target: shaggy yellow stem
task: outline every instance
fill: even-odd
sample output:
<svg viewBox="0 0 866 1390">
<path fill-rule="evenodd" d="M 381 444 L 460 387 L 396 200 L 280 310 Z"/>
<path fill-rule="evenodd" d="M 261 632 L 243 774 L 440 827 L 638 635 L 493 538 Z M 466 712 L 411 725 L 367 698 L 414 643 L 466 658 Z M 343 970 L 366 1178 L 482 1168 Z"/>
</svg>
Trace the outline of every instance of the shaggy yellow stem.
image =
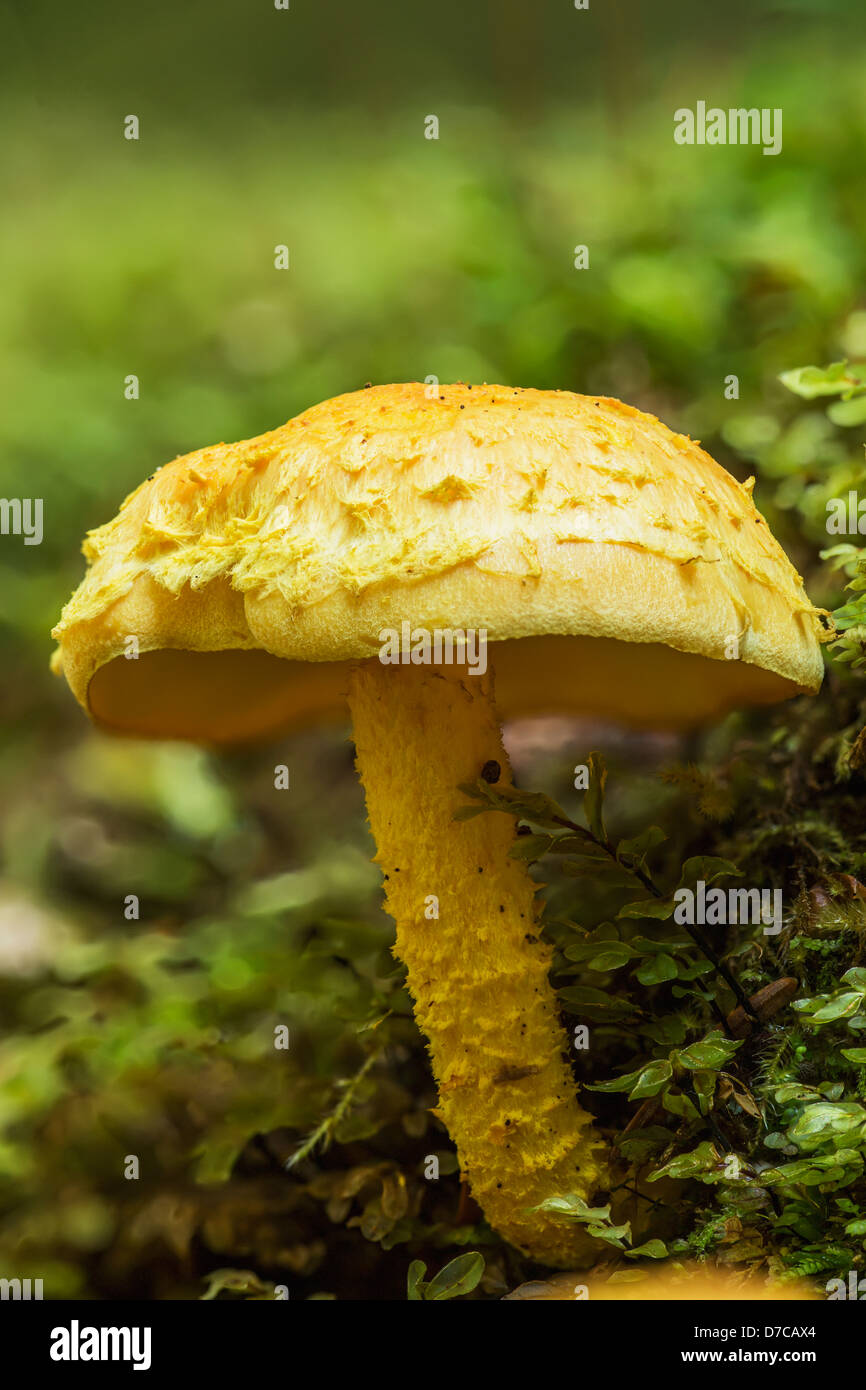
<svg viewBox="0 0 866 1390">
<path fill-rule="evenodd" d="M 358 764 L 385 882 L 388 909 L 397 924 L 395 953 L 405 962 L 419 1026 L 427 1037 L 440 1099 L 438 1112 L 456 1145 L 463 1173 L 490 1223 L 512 1244 L 552 1266 L 584 1256 L 588 1242 L 582 1230 L 542 1213 L 525 1211 L 553 1195 L 572 1192 L 588 1198 L 606 1179 L 590 1117 L 579 1105 L 566 1055 L 569 1041 L 559 1022 L 548 974 L 551 951 L 539 940 L 534 885 L 522 863 L 507 856 L 515 834 L 513 818 L 495 812 L 457 823 L 453 812 L 466 801 L 457 784 L 476 781 L 488 759 L 501 765 L 501 784 L 511 781 L 493 700 L 491 677 L 469 674 L 465 667 L 388 666 L 375 659 L 354 668 L 349 689 Z"/>
</svg>

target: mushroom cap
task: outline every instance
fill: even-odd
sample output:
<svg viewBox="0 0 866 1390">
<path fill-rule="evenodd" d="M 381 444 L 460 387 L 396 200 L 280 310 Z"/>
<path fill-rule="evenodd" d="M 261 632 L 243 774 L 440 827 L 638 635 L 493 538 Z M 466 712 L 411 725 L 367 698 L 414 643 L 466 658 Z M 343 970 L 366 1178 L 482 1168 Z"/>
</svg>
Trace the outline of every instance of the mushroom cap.
<svg viewBox="0 0 866 1390">
<path fill-rule="evenodd" d="M 652 728 L 692 726 L 740 705 L 770 702 L 819 688 L 823 672 L 820 616 L 744 486 L 692 441 L 615 399 L 510 387 L 406 384 L 373 387 L 327 400 L 257 439 L 208 447 L 169 462 L 127 498 L 114 520 L 90 533 L 83 548 L 90 568 L 53 631 L 60 648 L 55 657 L 80 703 L 101 726 L 124 733 L 226 742 L 273 735 L 298 722 L 342 711 L 347 663 L 378 655 L 385 630 L 486 630 L 502 716 L 551 712 L 596 715 Z"/>
</svg>

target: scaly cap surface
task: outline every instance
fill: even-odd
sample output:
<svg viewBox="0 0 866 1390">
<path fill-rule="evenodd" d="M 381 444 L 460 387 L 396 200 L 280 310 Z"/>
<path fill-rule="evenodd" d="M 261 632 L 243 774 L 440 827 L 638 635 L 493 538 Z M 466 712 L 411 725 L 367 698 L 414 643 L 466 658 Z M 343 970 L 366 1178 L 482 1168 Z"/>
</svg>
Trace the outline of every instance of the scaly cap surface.
<svg viewBox="0 0 866 1390">
<path fill-rule="evenodd" d="M 292 722 L 341 709 L 348 662 L 377 654 L 384 628 L 487 629 L 503 715 L 548 711 L 602 714 L 652 725 L 682 725 L 706 719 L 731 707 L 817 690 L 821 681 L 820 620 L 790 563 L 744 487 L 693 442 L 616 399 L 497 386 L 399 384 L 371 388 L 328 400 L 255 440 L 206 448 L 169 462 L 125 500 L 116 518 L 88 535 L 84 550 L 90 568 L 55 629 L 62 668 L 77 698 L 99 724 L 127 732 L 225 741 L 275 733 Z M 139 660 L 124 659 L 132 636 L 138 642 Z"/>
</svg>

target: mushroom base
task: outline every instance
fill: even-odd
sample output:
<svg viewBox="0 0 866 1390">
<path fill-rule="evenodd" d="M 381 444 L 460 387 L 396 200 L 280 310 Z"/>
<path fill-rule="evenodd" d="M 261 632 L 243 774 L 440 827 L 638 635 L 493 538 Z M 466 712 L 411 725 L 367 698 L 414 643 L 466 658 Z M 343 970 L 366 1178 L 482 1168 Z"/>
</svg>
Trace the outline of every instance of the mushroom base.
<svg viewBox="0 0 866 1390">
<path fill-rule="evenodd" d="M 418 1024 L 426 1036 L 439 1093 L 439 1114 L 456 1145 L 463 1174 L 490 1224 L 517 1248 L 550 1265 L 572 1264 L 591 1255 L 593 1245 L 582 1230 L 547 1213 L 527 1211 L 552 1196 L 573 1192 L 587 1199 L 607 1182 L 592 1117 L 579 1106 L 567 1057 L 568 1044 L 548 978 L 551 950 L 540 938 L 533 881 L 520 861 L 507 857 L 516 832 L 511 817 L 493 812 L 455 822 L 455 810 L 466 803 L 457 784 L 476 781 L 488 760 L 499 764 L 501 783 L 512 780 L 494 705 L 491 673 L 476 676 L 462 666 L 387 666 L 374 659 L 354 668 L 349 687 L 358 765 L 385 883 L 388 910 L 396 922 L 395 954 L 406 964 Z"/>
</svg>

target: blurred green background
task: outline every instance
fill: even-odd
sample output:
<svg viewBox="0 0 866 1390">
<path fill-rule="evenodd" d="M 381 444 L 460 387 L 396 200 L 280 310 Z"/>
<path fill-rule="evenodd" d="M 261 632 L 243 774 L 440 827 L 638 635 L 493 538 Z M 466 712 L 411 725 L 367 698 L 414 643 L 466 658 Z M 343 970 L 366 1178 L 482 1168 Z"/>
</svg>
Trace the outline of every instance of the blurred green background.
<svg viewBox="0 0 866 1390">
<path fill-rule="evenodd" d="M 460 1243 L 463 1217 L 456 1178 L 433 1200 L 390 1165 L 397 1140 L 454 1165 L 447 1136 L 429 1120 L 430 1076 L 392 960 L 346 735 L 322 734 L 217 759 L 192 748 L 113 743 L 92 734 L 66 688 L 48 675 L 49 631 L 83 569 L 79 544 L 158 463 L 203 444 L 258 434 L 323 398 L 375 382 L 428 376 L 616 394 L 694 436 L 740 477 L 759 472 L 758 502 L 822 602 L 838 602 L 838 586 L 817 568 L 827 470 L 859 467 L 861 441 L 788 397 L 776 376 L 801 364 L 866 355 L 866 10 L 844 0 L 737 0 L 722 7 L 638 3 L 438 3 L 434 6 L 292 2 L 288 11 L 230 0 L 77 7 L 23 0 L 0 7 L 0 265 L 0 449 L 3 495 L 44 497 L 44 543 L 0 537 L 2 740 L 0 747 L 0 1275 L 42 1275 L 52 1295 L 198 1297 L 208 1270 L 238 1266 L 310 1294 L 402 1296 L 407 1261 L 382 1258 L 424 1211 L 426 1249 Z M 711 105 L 783 108 L 784 151 L 675 146 L 672 113 L 701 99 Z M 348 1161 L 289 1184 L 280 1165 L 371 1055 L 338 1130 Z M 521 770 L 528 785 L 552 766 L 542 740 L 528 743 Z M 291 765 L 292 792 L 273 792 L 274 761 Z M 289 1053 L 273 1051 L 273 1027 L 291 1026 Z M 124 920 L 123 897 L 141 895 L 141 920 Z M 126 1154 L 141 1156 L 140 1180 L 123 1178 Z M 275 245 L 289 245 L 290 270 L 274 270 Z M 140 140 L 122 138 L 126 115 L 140 117 Z M 574 270 L 575 245 L 589 246 L 589 269 Z M 124 399 L 124 378 L 139 376 L 140 399 Z M 724 398 L 727 375 L 739 376 L 739 400 Z M 429 114 L 439 117 L 439 140 L 423 138 Z"/>
</svg>

